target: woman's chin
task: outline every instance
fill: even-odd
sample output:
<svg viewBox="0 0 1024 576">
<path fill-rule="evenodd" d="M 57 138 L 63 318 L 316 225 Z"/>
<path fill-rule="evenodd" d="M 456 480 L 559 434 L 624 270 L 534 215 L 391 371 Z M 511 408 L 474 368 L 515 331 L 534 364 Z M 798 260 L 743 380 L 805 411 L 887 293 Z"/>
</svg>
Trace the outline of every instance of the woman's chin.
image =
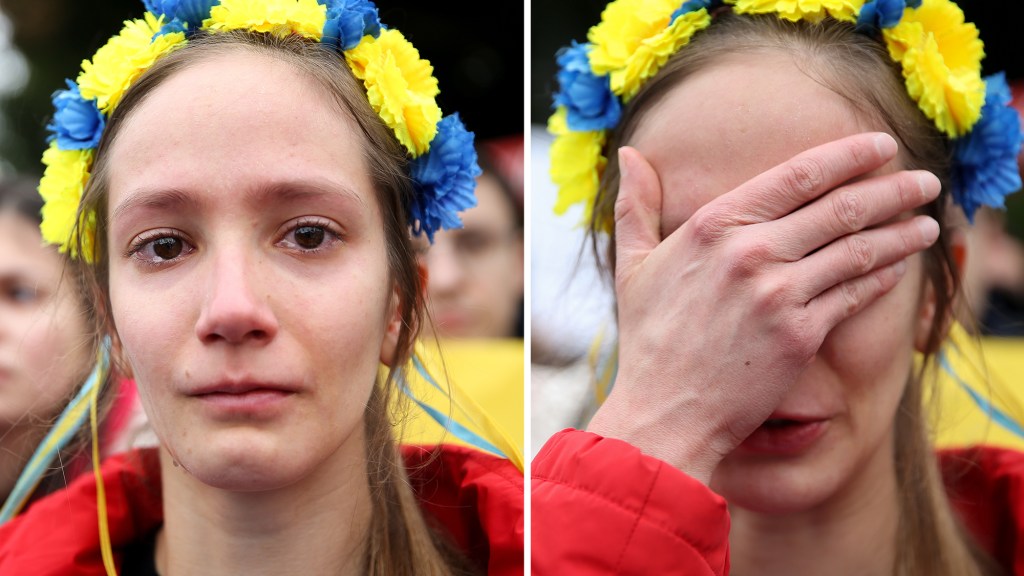
<svg viewBox="0 0 1024 576">
<path fill-rule="evenodd" d="M 784 515 L 806 512 L 822 505 L 838 492 L 842 483 L 843 471 L 835 467 L 807 461 L 751 460 L 729 456 L 719 465 L 712 477 L 711 488 L 726 499 L 730 505 L 763 514 Z"/>
<path fill-rule="evenodd" d="M 174 467 L 208 486 L 228 491 L 249 492 L 275 490 L 295 483 L 308 475 L 315 466 L 316 459 L 309 457 L 312 451 L 289 450 L 275 439 L 253 434 L 227 434 L 222 433 L 203 442 L 199 445 L 168 447 L 169 457 L 173 459 Z"/>
</svg>

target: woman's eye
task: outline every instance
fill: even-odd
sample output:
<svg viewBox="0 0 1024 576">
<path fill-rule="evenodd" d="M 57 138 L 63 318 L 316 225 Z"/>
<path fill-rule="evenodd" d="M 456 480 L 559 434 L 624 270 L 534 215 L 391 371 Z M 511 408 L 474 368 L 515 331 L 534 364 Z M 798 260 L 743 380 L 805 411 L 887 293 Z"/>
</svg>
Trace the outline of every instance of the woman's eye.
<svg viewBox="0 0 1024 576">
<path fill-rule="evenodd" d="M 133 257 L 148 263 L 158 264 L 175 260 L 192 252 L 194 248 L 181 237 L 164 233 L 156 236 L 144 237 L 137 241 L 128 254 Z"/>
<path fill-rule="evenodd" d="M 27 285 L 11 285 L 6 291 L 7 299 L 18 304 L 28 304 L 37 300 L 40 296 L 39 291 L 34 287 Z"/>
<path fill-rule="evenodd" d="M 313 222 L 300 222 L 287 230 L 283 237 L 279 242 L 281 246 L 302 252 L 318 252 L 330 247 L 336 242 L 342 241 L 340 234 L 334 230 L 331 224 L 314 220 Z"/>
</svg>

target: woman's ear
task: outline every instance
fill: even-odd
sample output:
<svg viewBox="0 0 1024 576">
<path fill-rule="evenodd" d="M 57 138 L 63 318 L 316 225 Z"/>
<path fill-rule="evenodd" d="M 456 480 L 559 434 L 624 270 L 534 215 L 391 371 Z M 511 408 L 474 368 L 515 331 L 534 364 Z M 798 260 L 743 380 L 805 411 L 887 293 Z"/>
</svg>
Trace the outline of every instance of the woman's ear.
<svg viewBox="0 0 1024 576">
<path fill-rule="evenodd" d="M 393 290 L 388 316 L 387 325 L 380 356 L 381 363 L 393 368 L 398 350 L 398 340 L 403 325 L 404 307 L 407 304 L 402 301 L 397 285 Z M 420 278 L 421 298 L 425 298 L 428 275 L 427 269 L 422 258 L 416 258 L 417 272 Z M 412 334 L 418 333 L 416 325 L 408 328 Z"/>
<path fill-rule="evenodd" d="M 380 355 L 380 362 L 393 369 L 397 350 L 399 334 L 401 330 L 402 320 L 401 308 L 402 304 L 397 289 L 394 289 L 392 295 L 387 318 L 387 323 Z"/>
<path fill-rule="evenodd" d="M 917 352 L 924 353 L 928 352 L 930 336 L 933 326 L 937 320 L 943 323 L 941 328 L 944 334 L 948 323 L 948 319 L 936 319 L 935 317 L 937 305 L 936 295 L 934 285 L 929 281 L 925 281 L 918 312 L 917 323 L 915 334 L 915 348 Z"/>
</svg>

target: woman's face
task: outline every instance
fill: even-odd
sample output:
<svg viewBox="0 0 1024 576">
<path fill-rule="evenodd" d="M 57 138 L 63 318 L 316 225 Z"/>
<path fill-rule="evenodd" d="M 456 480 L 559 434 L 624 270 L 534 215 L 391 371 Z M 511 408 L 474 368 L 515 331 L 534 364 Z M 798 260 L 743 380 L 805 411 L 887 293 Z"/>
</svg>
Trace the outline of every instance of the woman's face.
<svg viewBox="0 0 1024 576">
<path fill-rule="evenodd" d="M 131 115 L 109 153 L 110 295 L 117 332 L 155 432 L 177 463 L 206 484 L 233 490 L 265 490 L 300 480 L 329 459 L 363 459 L 363 413 L 373 385 L 387 330 L 395 317 L 381 214 L 363 156 L 363 142 L 354 121 L 341 112 L 319 85 L 282 60 L 237 50 L 210 56 L 173 75 L 151 93 Z"/>
<path fill-rule="evenodd" d="M 812 509 L 850 486 L 854 480 L 871 481 L 892 470 L 893 423 L 897 407 L 911 371 L 915 341 L 930 322 L 930 308 L 922 305 L 922 264 L 920 256 L 908 260 L 908 272 L 894 289 L 831 331 L 818 352 L 771 417 L 812 424 L 778 428 L 763 426 L 718 465 L 711 484 L 734 505 L 765 512 L 785 513 Z M 846 100 L 809 77 L 785 54 L 773 52 L 731 57 L 690 77 L 675 87 L 643 118 L 631 143 L 645 155 L 658 173 L 665 196 L 662 218 L 663 237 L 676 229 L 701 206 L 764 171 L 812 147 L 849 135 L 882 129 L 863 120 Z M 893 171 L 899 167 L 890 165 L 882 170 Z"/>
<path fill-rule="evenodd" d="M 44 246 L 37 224 L 11 210 L 0 210 L 0 433 L 20 424 L 38 426 L 41 419 L 47 420 L 59 413 L 75 386 L 81 383 L 89 368 L 90 359 L 86 322 L 68 284 L 61 282 L 63 259 L 54 248 Z"/>
<path fill-rule="evenodd" d="M 461 215 L 464 228 L 438 232 L 433 245 L 426 250 L 426 262 L 429 275 L 428 289 L 435 330 L 440 336 L 458 338 L 504 338 L 513 334 L 520 309 L 523 292 L 523 251 L 522 236 L 515 223 L 516 216 L 498 181 L 485 173 L 477 182 L 476 192 L 478 204 Z"/>
</svg>

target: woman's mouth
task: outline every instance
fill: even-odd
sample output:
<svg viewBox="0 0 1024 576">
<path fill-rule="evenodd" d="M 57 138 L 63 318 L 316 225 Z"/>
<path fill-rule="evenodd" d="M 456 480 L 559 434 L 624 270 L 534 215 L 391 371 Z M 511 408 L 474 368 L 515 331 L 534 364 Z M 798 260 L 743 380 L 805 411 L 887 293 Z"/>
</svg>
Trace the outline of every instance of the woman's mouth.
<svg viewBox="0 0 1024 576">
<path fill-rule="evenodd" d="M 767 420 L 740 444 L 739 448 L 743 453 L 783 456 L 793 456 L 801 454 L 813 446 L 827 431 L 830 419 L 826 418 L 795 418 L 775 417 Z"/>
<path fill-rule="evenodd" d="M 256 384 L 233 384 L 209 387 L 189 395 L 200 401 L 202 405 L 216 417 L 223 418 L 267 418 L 275 416 L 281 412 L 290 398 L 296 395 L 297 391 L 283 386 Z"/>
</svg>

